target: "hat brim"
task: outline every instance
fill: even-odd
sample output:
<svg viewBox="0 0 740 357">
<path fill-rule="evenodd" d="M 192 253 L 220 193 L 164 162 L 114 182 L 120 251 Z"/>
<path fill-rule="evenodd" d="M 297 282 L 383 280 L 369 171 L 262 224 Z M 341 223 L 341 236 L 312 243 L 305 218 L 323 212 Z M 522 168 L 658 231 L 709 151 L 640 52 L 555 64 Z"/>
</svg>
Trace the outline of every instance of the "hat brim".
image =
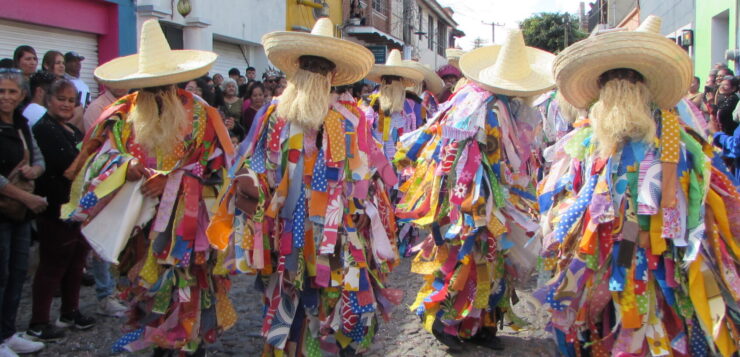
<svg viewBox="0 0 740 357">
<path fill-rule="evenodd" d="M 387 65 L 375 64 L 366 78 L 377 83 L 381 83 L 382 76 L 397 76 L 403 78 L 404 86 L 408 87 L 413 86 L 424 79 L 424 75 L 421 70 L 404 65 Z"/>
<path fill-rule="evenodd" d="M 419 69 L 423 74 L 423 79 L 426 84 L 428 90 L 432 93 L 437 95 L 443 91 L 444 87 L 444 83 L 442 79 L 432 70 L 421 64 L 417 62 L 412 61 L 408 61 L 406 65 Z"/>
<path fill-rule="evenodd" d="M 337 86 L 351 84 L 363 79 L 371 69 L 374 62 L 374 58 L 371 52 L 363 46 L 349 41 L 331 37 L 298 32 L 279 31 L 266 34 L 262 39 L 263 46 L 270 62 L 286 74 L 288 79 L 299 70 L 299 57 L 307 55 L 325 58 L 335 64 L 335 74 L 332 81 L 332 85 Z"/>
<path fill-rule="evenodd" d="M 528 59 L 530 65 L 531 71 L 526 77 L 515 80 L 508 80 L 501 78 L 484 79 L 480 77 L 481 72 L 497 62 L 502 45 L 493 45 L 476 49 L 465 54 L 460 59 L 460 68 L 464 76 L 475 82 L 484 88 L 494 93 L 502 95 L 527 97 L 543 93 L 555 87 L 555 82 L 551 74 L 554 55 L 546 51 L 527 46 L 525 49 Z"/>
<path fill-rule="evenodd" d="M 624 68 L 632 69 L 643 75 L 646 85 L 651 93 L 653 102 L 662 109 L 673 108 L 685 94 L 690 84 L 693 74 L 691 59 L 685 51 L 669 39 L 654 33 L 631 31 L 621 31 L 596 35 L 573 44 L 558 55 L 554 63 L 553 68 L 559 90 L 566 100 L 578 108 L 586 109 L 599 98 L 599 88 L 598 79 L 605 72 L 613 69 Z"/>
<path fill-rule="evenodd" d="M 94 72 L 95 77 L 100 83 L 112 88 L 128 89 L 154 87 L 179 83 L 200 77 L 208 73 L 217 57 L 215 53 L 207 51 L 191 50 L 174 50 L 167 53 L 168 57 L 164 63 L 177 63 L 176 68 L 164 69 L 155 73 L 147 73 L 139 72 L 139 54 L 117 58 L 97 67 Z"/>
</svg>

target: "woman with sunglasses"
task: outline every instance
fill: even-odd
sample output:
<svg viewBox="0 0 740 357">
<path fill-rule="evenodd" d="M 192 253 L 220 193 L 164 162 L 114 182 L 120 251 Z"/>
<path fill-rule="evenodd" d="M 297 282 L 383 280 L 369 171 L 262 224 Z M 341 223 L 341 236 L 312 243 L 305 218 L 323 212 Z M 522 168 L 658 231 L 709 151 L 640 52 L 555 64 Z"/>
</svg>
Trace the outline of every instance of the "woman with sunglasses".
<svg viewBox="0 0 740 357">
<path fill-rule="evenodd" d="M 0 72 L 0 153 L 0 229 L 0 356 L 14 357 L 18 353 L 34 353 L 44 348 L 44 344 L 27 340 L 15 332 L 16 316 L 28 268 L 31 237 L 31 218 L 29 212 L 38 213 L 46 209 L 47 204 L 46 199 L 27 191 L 31 183 L 43 173 L 45 168 L 44 160 L 28 125 L 19 108 L 24 96 L 22 88 L 23 74 L 21 70 L 13 68 L 2 68 Z"/>
</svg>

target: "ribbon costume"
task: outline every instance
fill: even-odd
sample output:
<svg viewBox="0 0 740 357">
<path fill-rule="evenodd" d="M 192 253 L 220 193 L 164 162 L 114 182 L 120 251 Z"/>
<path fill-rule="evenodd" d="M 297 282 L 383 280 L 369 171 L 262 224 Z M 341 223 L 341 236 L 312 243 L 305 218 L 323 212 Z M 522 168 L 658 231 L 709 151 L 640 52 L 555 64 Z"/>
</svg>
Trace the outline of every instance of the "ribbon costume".
<svg viewBox="0 0 740 357">
<path fill-rule="evenodd" d="M 568 356 L 595 355 L 707 356 L 713 354 L 730 356 L 737 351 L 740 291 L 738 264 L 740 253 L 738 210 L 740 198 L 722 161 L 703 137 L 689 127 L 684 128 L 675 106 L 684 94 L 691 80 L 691 61 L 683 50 L 659 34 L 660 19 L 651 15 L 636 31 L 624 31 L 592 36 L 561 53 L 555 61 L 555 73 L 562 95 L 576 107 L 586 108 L 595 100 L 588 119 L 576 121 L 574 130 L 557 142 L 551 171 L 538 188 L 544 238 L 543 271 L 553 278 L 535 294 L 551 313 L 549 326 L 561 354 Z M 606 57 L 600 50 L 607 47 L 622 49 L 632 57 L 612 53 Z M 678 79 L 675 87 L 661 81 L 666 75 Z M 639 103 L 627 114 L 619 112 L 619 107 Z M 654 116 L 648 102 L 660 108 Z M 610 122 L 624 122 L 627 126 L 609 126 Z M 591 80 L 599 86 L 585 86 Z"/>
<path fill-rule="evenodd" d="M 554 57 L 547 52 L 525 47 L 521 32 L 512 29 L 501 51 L 503 57 L 492 56 L 487 52 L 498 48 L 487 48 L 480 52 L 470 52 L 461 58 L 461 67 L 474 83 L 466 84 L 441 106 L 437 116 L 423 127 L 402 137 L 394 162 L 400 169 L 411 168 L 412 175 L 399 189 L 404 195 L 397 207 L 397 217 L 428 229 L 432 232 L 421 245 L 421 250 L 413 262 L 412 271 L 424 275 L 425 282 L 411 308 L 422 318 L 425 328 L 432 331 L 439 340 L 453 349 L 461 348 L 461 339 L 470 340 L 495 349 L 503 348 L 495 336 L 496 326 L 506 316 L 516 327 L 526 324 L 512 312 L 511 305 L 515 301 L 514 282 L 518 279 L 527 278 L 536 260 L 536 199 L 534 195 L 536 181 L 537 159 L 530 146 L 534 126 L 539 120 L 534 111 L 526 107 L 521 99 L 514 97 L 535 95 L 549 90 L 554 85 L 547 62 Z M 486 74 L 488 69 L 502 63 L 515 64 L 529 82 L 514 90 L 501 83 L 509 78 Z M 517 57 L 524 51 L 532 58 L 541 60 L 537 66 Z M 508 68 L 505 73 L 515 72 Z"/>
<path fill-rule="evenodd" d="M 395 239 L 396 229 L 392 206 L 386 191 L 396 183 L 397 178 L 379 143 L 373 139 L 371 123 L 358 108 L 350 94 L 342 92 L 330 103 L 326 95 L 326 112 L 308 124 L 295 118 L 285 118 L 279 114 L 285 95 L 273 101 L 242 145 L 235 166 L 235 177 L 229 190 L 222 198 L 219 209 L 209 227 L 209 237 L 221 248 L 227 249 L 229 269 L 241 273 L 257 273 L 257 287 L 263 291 L 265 313 L 262 334 L 266 339 L 265 353 L 278 355 L 292 351 L 301 356 L 320 356 L 326 353 L 336 354 L 347 348 L 360 353 L 369 346 L 378 327 L 377 316 L 388 317 L 393 306 L 399 303 L 403 292 L 384 287 L 385 279 L 399 259 Z M 333 25 L 325 18 L 318 21 L 311 34 L 280 32 L 269 34 L 263 39 L 268 55 L 277 66 L 288 73 L 289 85 L 285 93 L 301 86 L 290 82 L 302 75 L 312 76 L 339 85 L 352 83 L 364 77 L 374 62 L 371 53 L 361 46 L 332 37 Z M 294 36 L 304 38 L 309 47 L 287 55 L 282 51 L 295 51 L 281 41 Z M 321 75 L 311 63 L 324 67 L 337 65 L 334 71 Z M 243 186 L 255 191 L 252 197 L 244 196 Z M 322 52 L 317 44 L 332 41 Z M 293 61 L 302 63 L 300 69 L 290 68 Z M 291 57 L 285 64 L 273 59 Z M 351 58 L 342 58 L 342 52 L 353 54 Z M 335 46 L 342 46 L 346 51 L 336 51 Z"/>
<path fill-rule="evenodd" d="M 190 53 L 159 49 L 167 43 L 156 20 L 145 22 L 142 29 L 142 49 L 159 50 L 160 59 L 148 58 L 145 52 L 139 55 L 139 71 L 151 70 L 149 76 L 119 73 L 138 69 L 120 66 L 117 59 L 97 68 L 96 75 L 100 81 L 111 87 L 137 87 L 145 89 L 123 97 L 106 110 L 85 138 L 80 155 L 68 172 L 74 178 L 70 200 L 62 209 L 62 218 L 83 222 L 83 233 L 88 225 L 115 225 L 117 220 L 132 214 L 139 217 L 135 227 L 130 227 L 125 238 L 128 242 L 119 256 L 107 256 L 111 261 L 120 260 L 119 271 L 126 276 L 124 294 L 129 306 L 129 332 L 113 346 L 113 352 L 134 351 L 151 346 L 193 352 L 201 348 L 202 342 L 214 342 L 218 335 L 236 322 L 236 314 L 228 296 L 230 281 L 218 259 L 219 253 L 211 248 L 205 234 L 209 219 L 208 201 L 213 202 L 219 191 L 227 161 L 226 154 L 233 155 L 233 149 L 226 130 L 216 110 L 191 93 L 163 84 L 176 82 L 180 77 L 195 78 L 207 72 L 217 55 L 205 51 L 200 57 L 205 63 L 190 62 L 195 70 L 187 74 L 179 73 L 179 69 L 148 64 L 161 60 L 177 63 L 186 61 Z M 157 120 L 179 120 L 183 126 L 175 126 L 175 130 L 182 130 L 182 140 L 175 141 L 163 135 L 158 139 L 171 144 L 159 146 L 152 145 L 152 138 L 135 130 L 141 121 L 148 123 Z M 145 198 L 143 206 L 117 204 L 123 195 L 139 195 L 137 182 L 147 180 L 130 177 L 137 166 L 151 175 L 147 181 L 160 180 L 162 191 L 154 197 Z M 165 113 L 170 106 L 182 105 L 182 118 L 157 118 L 157 106 Z M 138 110 L 142 102 L 156 103 L 155 98 L 163 98 L 161 104 L 155 104 L 153 113 Z M 91 244 L 103 257 L 98 234 L 85 234 Z M 152 68 L 166 72 L 156 74 Z M 107 223 L 97 219 L 114 219 Z M 150 78 L 158 77 L 156 85 Z M 146 214 L 147 201 L 151 210 Z M 135 185 L 134 191 L 126 190 Z M 102 232 L 103 236 L 113 233 Z"/>
</svg>

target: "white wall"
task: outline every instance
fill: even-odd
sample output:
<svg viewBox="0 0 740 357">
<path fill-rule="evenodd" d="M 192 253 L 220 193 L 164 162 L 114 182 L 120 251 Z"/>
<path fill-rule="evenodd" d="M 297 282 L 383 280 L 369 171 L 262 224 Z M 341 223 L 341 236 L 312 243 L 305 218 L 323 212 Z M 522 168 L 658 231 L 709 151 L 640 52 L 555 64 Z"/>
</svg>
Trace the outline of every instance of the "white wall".
<svg viewBox="0 0 740 357">
<path fill-rule="evenodd" d="M 711 64 L 726 62 L 724 58 L 725 51 L 728 49 L 729 35 L 729 10 L 725 10 L 725 11 L 713 17 L 712 20 L 711 30 L 712 32 L 711 36 L 712 46 L 712 60 Z"/>
<path fill-rule="evenodd" d="M 177 1 L 165 0 L 138 0 L 137 5 L 137 24 L 139 28 L 145 20 L 156 17 L 163 21 L 183 26 L 183 39 L 184 47 L 192 49 L 213 50 L 213 41 L 215 36 L 218 41 L 227 42 L 247 46 L 250 65 L 256 67 L 259 75 L 269 64 L 261 45 L 261 37 L 268 32 L 285 30 L 286 17 L 286 2 L 282 0 L 190 0 L 192 9 L 191 13 L 184 19 L 176 10 Z M 239 68 L 242 72 L 246 68 Z"/>
<path fill-rule="evenodd" d="M 418 50 L 420 62 L 429 65 L 435 70 L 444 65 L 447 64 L 446 58 L 437 54 L 436 50 L 436 46 L 438 30 L 437 29 L 438 19 L 437 15 L 430 10 L 426 5 L 420 2 L 417 2 L 417 6 L 421 6 L 422 12 L 422 27 L 421 31 L 426 32 L 426 36 L 422 36 L 420 40 L 418 40 L 418 36 L 415 36 L 415 45 L 418 46 Z M 427 36 L 435 36 L 435 44 L 433 49 L 429 49 Z M 428 20 L 429 15 L 433 16 L 434 22 L 432 30 L 430 34 Z M 418 18 L 414 20 L 416 25 L 418 27 Z M 452 30 L 449 26 L 447 33 L 448 33 Z"/>
</svg>

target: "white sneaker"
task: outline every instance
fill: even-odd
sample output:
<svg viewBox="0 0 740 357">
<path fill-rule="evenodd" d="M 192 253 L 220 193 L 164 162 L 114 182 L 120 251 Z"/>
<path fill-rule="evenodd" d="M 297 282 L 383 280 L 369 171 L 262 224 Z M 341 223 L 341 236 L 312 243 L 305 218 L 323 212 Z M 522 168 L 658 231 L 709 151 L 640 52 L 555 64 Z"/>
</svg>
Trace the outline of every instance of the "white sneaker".
<svg viewBox="0 0 740 357">
<path fill-rule="evenodd" d="M 6 345 L 8 344 L 2 343 L 4 344 L 0 344 L 0 357 L 18 357 L 18 355 L 11 349 Z"/>
<path fill-rule="evenodd" d="M 40 351 L 45 347 L 45 343 L 30 340 L 23 337 L 21 333 L 17 333 L 5 340 L 5 345 L 12 349 L 15 353 L 22 354 L 34 353 Z"/>
<path fill-rule="evenodd" d="M 121 317 L 127 311 L 127 307 L 121 304 L 115 297 L 111 295 L 98 302 L 97 313 L 104 316 Z"/>
</svg>

